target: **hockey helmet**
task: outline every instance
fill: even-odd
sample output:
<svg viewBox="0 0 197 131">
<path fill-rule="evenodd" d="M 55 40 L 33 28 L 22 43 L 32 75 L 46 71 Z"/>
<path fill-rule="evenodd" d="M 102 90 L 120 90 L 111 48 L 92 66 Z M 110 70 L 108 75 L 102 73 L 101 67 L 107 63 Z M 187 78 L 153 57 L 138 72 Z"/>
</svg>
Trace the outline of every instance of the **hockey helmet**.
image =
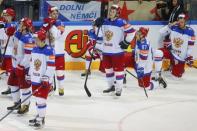
<svg viewBox="0 0 197 131">
<path fill-rule="evenodd" d="M 121 13 L 121 9 L 120 6 L 119 6 L 115 4 L 114 4 L 110 7 L 110 11 L 112 9 L 114 9 L 116 10 L 116 14 L 118 17 Z"/>
<path fill-rule="evenodd" d="M 149 29 L 144 27 L 140 27 L 138 31 L 142 33 L 141 34 L 144 36 L 142 37 L 146 37 L 149 31 Z"/>
<path fill-rule="evenodd" d="M 54 11 L 58 11 L 58 7 L 54 6 L 49 6 L 48 11 L 49 14 L 53 12 Z"/>
<path fill-rule="evenodd" d="M 24 23 L 22 24 L 28 28 L 32 28 L 33 27 L 33 23 L 31 19 L 26 17 L 24 18 L 22 18 L 21 21 L 22 22 Z"/>
<path fill-rule="evenodd" d="M 14 10 L 12 8 L 8 8 L 2 11 L 4 12 L 1 13 L 6 14 L 15 18 L 16 15 Z"/>
<path fill-rule="evenodd" d="M 46 32 L 44 30 L 40 30 L 34 33 L 36 34 L 32 35 L 42 41 L 44 41 L 46 38 Z"/>
<path fill-rule="evenodd" d="M 183 14 L 179 14 L 177 19 L 179 20 L 180 19 L 188 20 L 188 16 L 186 16 L 186 15 L 182 13 Z"/>
</svg>

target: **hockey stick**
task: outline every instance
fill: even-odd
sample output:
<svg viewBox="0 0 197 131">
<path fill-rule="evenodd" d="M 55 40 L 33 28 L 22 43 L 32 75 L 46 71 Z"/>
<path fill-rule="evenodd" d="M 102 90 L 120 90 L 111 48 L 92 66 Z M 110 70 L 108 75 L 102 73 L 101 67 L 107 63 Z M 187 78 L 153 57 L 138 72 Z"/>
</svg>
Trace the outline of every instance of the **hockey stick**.
<svg viewBox="0 0 197 131">
<path fill-rule="evenodd" d="M 17 104 L 16 108 L 17 108 L 31 97 L 43 87 L 41 86 L 40 86 L 33 92 L 31 92 L 33 93 L 24 99 L 24 100 Z M 10 110 L 8 113 L 3 116 L 0 120 L 0 122 L 3 120 L 13 112 L 15 110 Z"/>
<path fill-rule="evenodd" d="M 195 68 L 196 70 L 197 68 L 197 66 L 193 65 L 191 67 Z"/>
<path fill-rule="evenodd" d="M 54 86 L 53 90 L 56 91 L 56 80 L 55 75 L 54 73 L 53 79 L 54 81 L 53 86 Z M 48 30 L 49 42 L 49 46 L 52 47 L 51 42 L 51 36 L 49 31 Z"/>
<path fill-rule="evenodd" d="M 5 54 L 8 46 L 8 44 L 10 40 L 10 35 L 7 40 L 5 48 L 2 56 L 0 57 L 2 58 L 1 61 L 1 65 L 2 65 L 5 58 Z"/>
<path fill-rule="evenodd" d="M 91 98 L 91 94 L 87 86 L 87 82 L 89 74 L 90 73 L 86 73 L 85 83 L 84 84 L 84 88 L 89 98 L 90 96 Z M 90 62 L 88 68 L 88 72 L 90 72 L 90 69 L 92 61 L 93 58 L 91 56 Z M 97 32 L 96 37 L 96 41 L 97 41 L 100 28 L 99 26 Z M 93 51 L 94 49 L 96 45 L 96 43 L 93 47 Z"/>
<path fill-rule="evenodd" d="M 138 80 L 137 76 L 136 76 L 132 73 L 126 69 L 126 72 L 130 74 L 132 76 Z M 146 96 L 148 99 L 148 95 L 146 90 L 147 89 L 143 88 Z M 144 87 L 144 83 L 142 79 L 143 87 Z"/>
</svg>

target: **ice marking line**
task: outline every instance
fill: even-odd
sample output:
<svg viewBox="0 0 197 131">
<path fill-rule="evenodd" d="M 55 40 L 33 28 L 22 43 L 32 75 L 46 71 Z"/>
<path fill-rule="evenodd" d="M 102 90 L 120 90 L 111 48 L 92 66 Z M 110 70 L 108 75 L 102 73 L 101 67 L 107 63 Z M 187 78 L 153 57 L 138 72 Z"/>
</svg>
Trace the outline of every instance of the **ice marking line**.
<svg viewBox="0 0 197 131">
<path fill-rule="evenodd" d="M 142 112 L 147 110 L 152 109 L 156 107 L 159 107 L 173 104 L 185 102 L 197 102 L 197 100 L 191 99 L 193 100 L 182 100 L 171 102 L 160 104 L 154 105 L 147 107 L 145 107 L 141 109 L 130 112 L 123 117 L 122 117 L 118 123 L 118 131 L 123 131 L 122 126 L 125 120 L 131 116 L 137 113 Z"/>
</svg>

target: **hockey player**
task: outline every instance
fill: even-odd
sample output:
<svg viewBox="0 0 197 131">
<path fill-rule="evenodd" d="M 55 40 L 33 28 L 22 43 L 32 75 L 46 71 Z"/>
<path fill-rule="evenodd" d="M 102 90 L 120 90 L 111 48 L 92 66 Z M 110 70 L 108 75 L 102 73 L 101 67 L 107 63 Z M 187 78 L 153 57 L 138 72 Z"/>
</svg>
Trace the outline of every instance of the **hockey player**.
<svg viewBox="0 0 197 131">
<path fill-rule="evenodd" d="M 32 31 L 33 27 L 31 19 L 27 18 L 22 18 L 19 25 L 18 29 L 14 36 L 15 36 L 14 43 L 14 47 L 12 55 L 12 62 L 13 68 L 9 77 L 8 81 L 8 85 L 9 85 L 11 89 L 11 93 L 14 103 L 14 105 L 10 107 L 7 107 L 8 110 L 16 110 L 18 109 L 17 113 L 19 114 L 23 114 L 29 111 L 30 100 L 29 99 L 24 102 L 19 108 L 18 104 L 20 103 L 20 99 L 22 101 L 28 97 L 31 93 L 30 83 L 28 83 L 25 79 L 25 75 L 26 75 L 29 68 L 30 59 L 31 51 L 32 50 L 34 46 L 34 42 L 32 36 Z"/>
<path fill-rule="evenodd" d="M 164 58 L 170 59 L 172 67 L 171 73 L 173 78 L 177 79 L 181 78 L 185 70 L 184 69 L 185 63 L 186 63 L 190 66 L 192 66 L 193 62 L 193 57 L 191 53 L 195 42 L 195 35 L 194 30 L 190 27 L 186 26 L 186 17 L 184 14 L 179 14 L 177 22 L 167 25 L 160 30 L 160 32 L 162 35 L 166 35 L 170 34 L 171 43 L 167 48 L 163 48 L 160 50 L 162 50 L 164 54 Z"/>
<path fill-rule="evenodd" d="M 103 91 L 103 93 L 108 93 L 114 91 L 116 96 L 121 96 L 122 89 L 123 85 L 124 73 L 124 49 L 127 49 L 134 36 L 134 34 L 135 30 L 124 20 L 120 18 L 119 19 L 120 11 L 120 7 L 117 5 L 112 5 L 110 8 L 109 14 L 109 18 L 104 19 L 98 18 L 96 21 L 100 24 L 97 24 L 101 26 L 102 33 L 103 35 L 103 64 L 105 68 L 106 77 L 107 79 L 109 88 Z M 116 81 L 116 85 L 114 85 L 114 81 Z"/>
<path fill-rule="evenodd" d="M 39 31 L 35 33 L 36 40 L 36 44 L 37 46 L 32 50 L 30 67 L 29 74 L 28 72 L 30 79 L 31 77 L 32 90 L 33 94 L 35 97 L 36 102 L 37 114 L 35 119 L 29 120 L 29 125 L 34 127 L 37 128 L 41 128 L 45 124 L 46 108 L 47 104 L 46 102 L 50 88 L 51 84 L 50 83 L 50 79 L 52 79 L 54 75 L 55 71 L 55 56 L 53 48 L 46 44 L 45 39 L 46 41 L 46 32 L 42 31 L 44 30 L 39 30 Z"/>
<path fill-rule="evenodd" d="M 146 38 L 147 35 L 149 30 L 147 28 L 141 27 L 140 27 L 138 31 L 136 33 L 136 43 L 134 51 L 134 58 L 135 62 L 134 67 L 137 74 L 138 79 L 138 83 L 140 87 L 149 89 L 151 90 L 158 87 L 160 83 L 164 87 L 165 85 L 165 87 L 167 86 L 165 82 L 161 76 L 161 72 L 162 59 L 163 55 L 162 51 L 158 50 L 155 50 L 153 53 L 153 50 L 149 42 Z M 154 80 L 154 81 L 151 80 L 151 76 L 153 68 L 153 62 L 155 62 L 156 77 L 155 75 Z"/>
<path fill-rule="evenodd" d="M 103 44 L 102 46 L 103 39 L 102 35 L 101 30 L 99 31 L 98 36 L 97 38 L 97 36 L 98 26 L 97 28 L 94 21 L 93 24 L 93 29 L 90 29 L 88 32 L 89 40 L 87 44 L 87 50 L 85 56 L 85 72 L 81 74 L 82 77 L 86 76 L 87 73 L 89 73 L 90 76 L 91 72 L 88 72 L 88 68 L 90 63 L 90 60 L 92 59 L 96 60 L 94 59 L 101 59 L 100 68 L 100 69 L 103 73 L 104 70 L 102 66 L 102 48 Z M 95 47 L 93 50 L 94 45 Z"/>
<path fill-rule="evenodd" d="M 3 49 L 2 51 L 2 55 L 5 51 L 5 56 L 1 56 L 2 60 L 3 60 L 2 63 L 1 68 L 6 71 L 6 75 L 7 73 L 8 77 L 12 69 L 12 56 L 11 58 L 13 47 L 13 38 L 15 37 L 13 37 L 15 30 L 15 25 L 11 23 L 15 18 L 16 14 L 15 16 L 15 11 L 13 9 L 9 8 L 8 8 L 4 10 L 3 10 L 2 14 L 2 18 L 3 20 L 1 21 L 3 26 L 1 27 L 4 27 L 0 29 L 1 31 L 0 39 L 2 40 L 1 47 Z M 9 87 L 8 88 L 7 90 L 2 92 L 3 95 L 6 95 L 11 93 L 11 91 Z M 6 49 L 5 49 L 7 41 L 8 41 L 8 44 Z"/>
<path fill-rule="evenodd" d="M 62 33 L 63 35 L 64 30 L 64 26 L 62 22 L 59 20 L 58 19 L 59 11 L 58 13 L 58 8 L 54 6 L 50 6 L 48 9 L 49 18 L 45 18 L 44 23 L 47 24 L 48 24 L 47 27 L 49 29 L 45 30 L 51 35 L 47 35 L 49 42 L 48 40 L 49 45 L 52 45 L 54 47 L 55 51 L 55 60 L 57 81 L 59 94 L 61 96 L 65 95 L 64 94 L 64 83 L 65 75 L 64 77 L 65 67 L 65 59 L 64 57 L 65 53 L 64 48 L 64 44 L 60 39 Z"/>
</svg>

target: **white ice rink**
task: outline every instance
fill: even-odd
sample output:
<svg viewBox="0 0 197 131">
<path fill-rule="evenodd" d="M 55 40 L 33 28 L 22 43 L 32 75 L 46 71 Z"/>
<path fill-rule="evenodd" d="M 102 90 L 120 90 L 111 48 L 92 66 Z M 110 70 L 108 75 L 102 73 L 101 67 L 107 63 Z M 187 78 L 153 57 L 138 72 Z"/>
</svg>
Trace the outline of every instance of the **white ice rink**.
<svg viewBox="0 0 197 131">
<path fill-rule="evenodd" d="M 148 91 L 149 99 L 146 98 L 142 89 L 137 86 L 137 81 L 127 73 L 127 88 L 123 89 L 122 96 L 118 99 L 111 95 L 104 95 L 102 92 L 103 89 L 107 88 L 107 84 L 103 76 L 98 72 L 92 72 L 91 78 L 88 81 L 88 87 L 92 93 L 92 97 L 88 98 L 83 88 L 84 80 L 80 76 L 80 72 L 66 72 L 65 94 L 62 98 L 56 94 L 49 97 L 48 102 L 46 121 L 45 127 L 41 130 L 46 131 L 197 131 L 197 69 L 187 69 L 186 73 L 181 81 L 175 81 L 168 79 L 168 89 L 159 89 L 152 91 Z M 34 101 L 32 98 L 30 112 L 23 116 L 17 116 L 16 112 L 10 115 L 0 123 L 0 131 L 29 131 L 34 130 L 33 128 L 28 126 L 28 120 L 34 117 L 35 112 Z M 10 96 L 4 96 L 0 95 L 0 118 L 7 113 L 6 107 L 12 105 L 12 102 Z M 6 82 L 0 79 L 0 91 L 5 90 Z"/>
</svg>

